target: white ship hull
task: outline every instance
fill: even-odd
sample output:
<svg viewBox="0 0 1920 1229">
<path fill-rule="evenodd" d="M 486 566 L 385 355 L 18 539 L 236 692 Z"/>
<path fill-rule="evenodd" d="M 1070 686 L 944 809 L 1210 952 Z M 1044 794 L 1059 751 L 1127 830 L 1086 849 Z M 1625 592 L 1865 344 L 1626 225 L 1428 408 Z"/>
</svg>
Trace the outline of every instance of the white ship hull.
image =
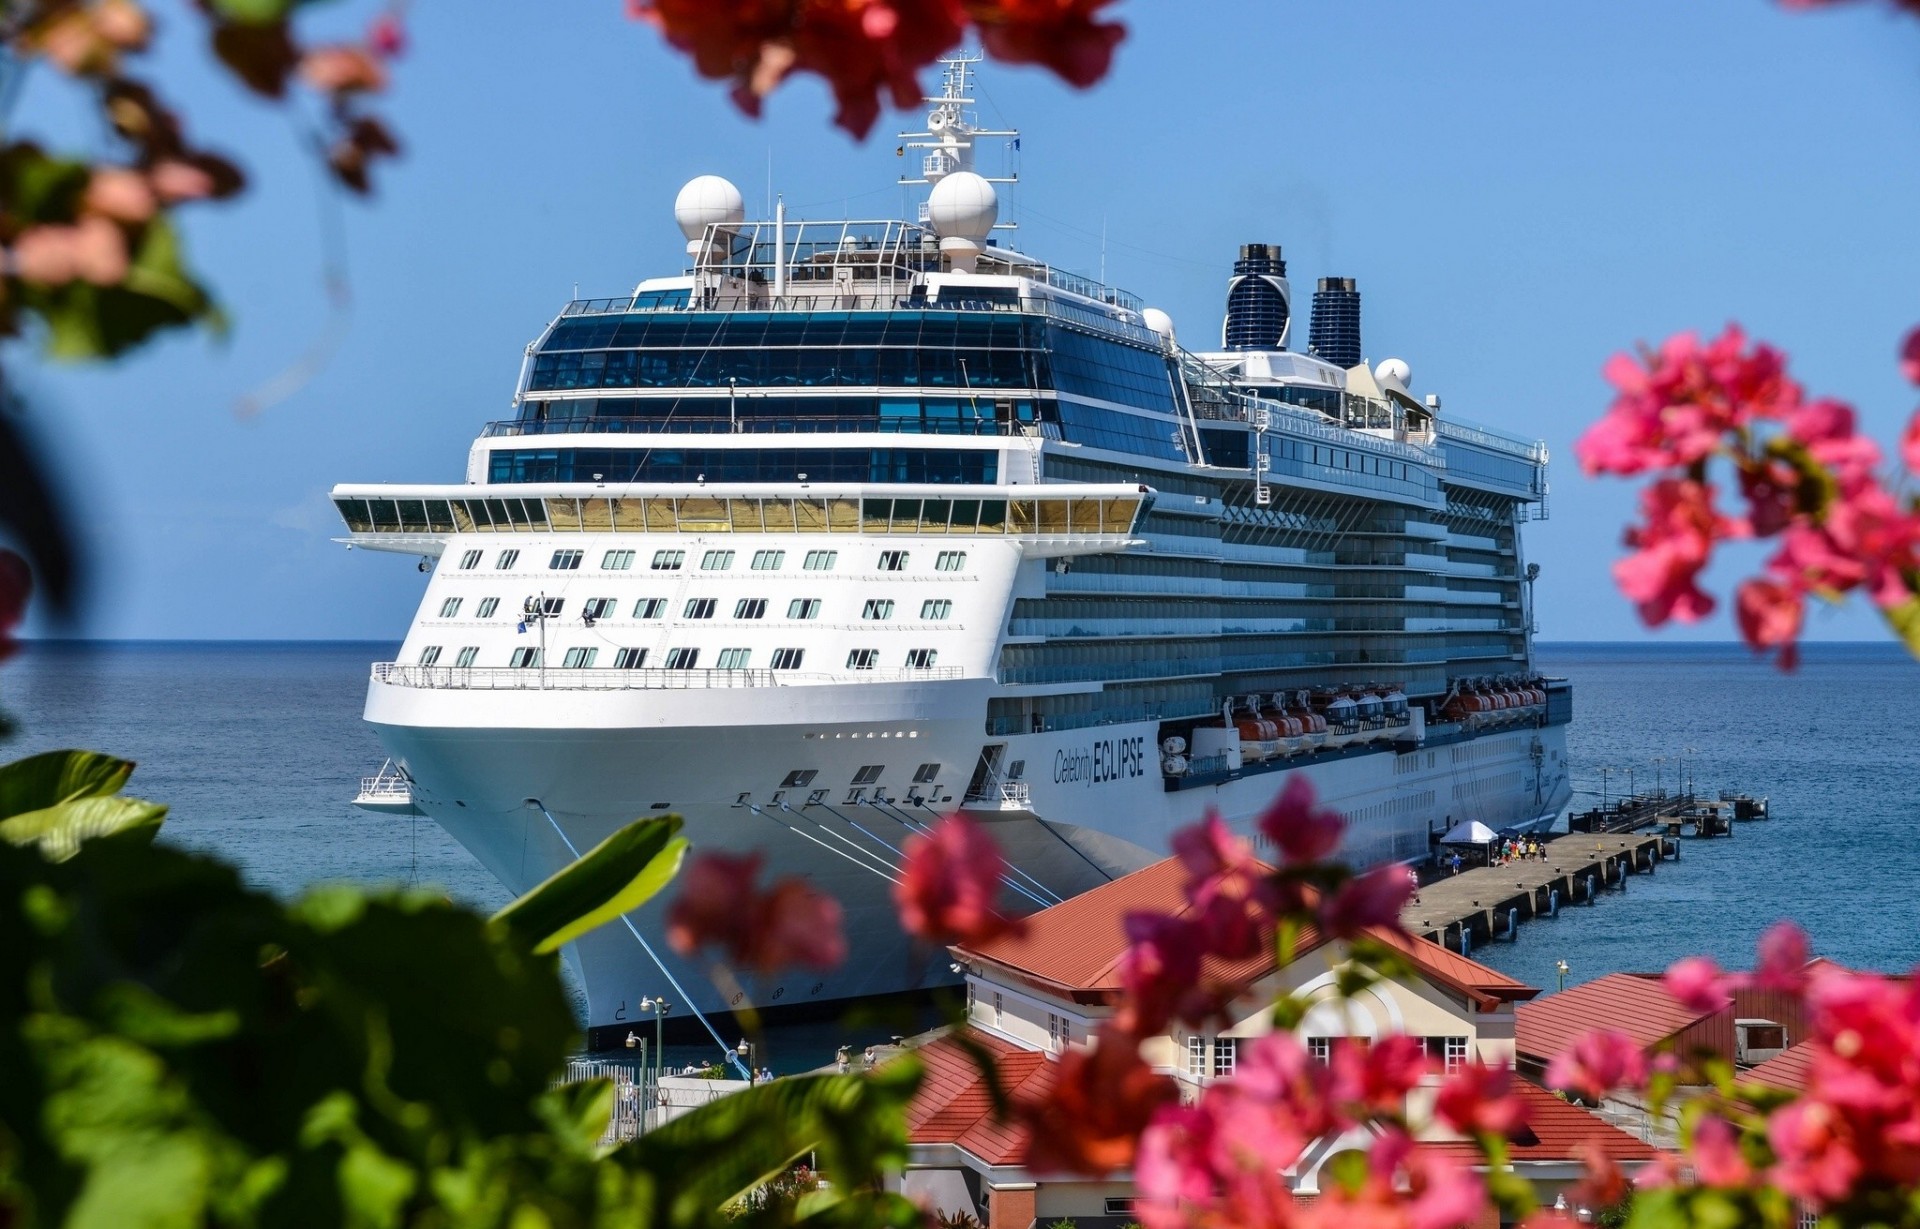
<svg viewBox="0 0 1920 1229">
<path fill-rule="evenodd" d="M 825 781 L 847 782 L 865 765 L 884 762 L 888 781 L 922 761 L 952 766 L 926 793 L 952 799 L 966 783 L 952 775 L 977 757 L 988 680 L 787 687 L 754 691 L 505 692 L 416 689 L 373 681 L 367 716 L 414 783 L 414 800 L 516 894 L 538 883 L 583 851 L 637 815 L 680 813 L 696 849 L 765 850 L 773 873 L 802 875 L 840 900 L 854 956 L 836 971 L 796 970 L 722 991 L 701 961 L 683 961 L 662 942 L 664 899 L 633 915 L 651 954 L 622 926 L 609 926 L 573 945 L 568 954 L 586 989 L 590 1027 L 628 1023 L 645 995 L 721 1013 L 744 1005 L 778 1012 L 948 983 L 947 954 L 915 947 L 897 927 L 888 877 L 913 826 L 957 805 L 914 805 L 882 786 L 883 802 L 847 803 L 845 787 L 808 807 L 809 789 L 779 790 L 784 774 L 804 765 Z M 1005 848 L 1022 892 L 1007 897 L 1024 910 L 1074 894 L 1165 855 L 1171 833 L 1214 807 L 1243 834 L 1292 773 L 1306 773 L 1322 800 L 1351 818 L 1343 852 L 1355 863 L 1418 859 L 1452 819 L 1472 817 L 1496 828 L 1533 829 L 1551 822 L 1569 799 L 1563 726 L 1511 728 L 1401 754 L 1390 748 L 1362 749 L 1185 790 L 1167 790 L 1155 754 L 1156 722 L 1006 738 L 1006 763 L 1025 760 L 1029 801 L 969 805 Z M 515 724 L 515 716 L 558 705 L 573 716 L 568 726 Z"/>
</svg>

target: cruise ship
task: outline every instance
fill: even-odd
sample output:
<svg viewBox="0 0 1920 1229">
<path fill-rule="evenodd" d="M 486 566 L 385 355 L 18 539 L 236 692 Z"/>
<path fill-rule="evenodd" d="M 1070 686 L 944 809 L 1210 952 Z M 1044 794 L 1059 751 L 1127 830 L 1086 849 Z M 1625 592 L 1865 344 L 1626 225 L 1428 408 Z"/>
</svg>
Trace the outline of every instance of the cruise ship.
<svg viewBox="0 0 1920 1229">
<path fill-rule="evenodd" d="M 972 60 L 952 59 L 924 131 L 901 138 L 928 193 L 914 220 L 749 219 L 739 191 L 715 175 L 687 183 L 675 204 L 685 264 L 616 298 L 567 302 L 526 348 L 508 417 L 482 427 L 458 483 L 335 487 L 350 546 L 417 555 L 430 578 L 396 660 L 372 664 L 365 713 L 395 764 L 368 805 L 430 816 L 515 893 L 527 889 L 637 815 L 680 814 L 696 847 L 764 851 L 769 873 L 799 873 L 840 898 L 853 955 L 841 969 L 732 981 L 660 943 L 660 901 L 571 945 L 595 1039 L 621 1036 L 646 997 L 711 1016 L 747 1006 L 777 1018 L 950 981 L 948 958 L 907 941 L 888 897 L 906 839 L 956 809 L 985 824 L 1008 854 L 1007 900 L 1036 909 L 1164 856 L 1171 832 L 1213 809 L 1243 833 L 1294 773 L 1348 817 L 1344 854 L 1354 864 L 1425 860 L 1456 824 L 1516 833 L 1549 825 L 1568 801 L 1569 687 L 1535 672 L 1522 524 L 1546 513 L 1545 447 L 1452 416 L 1399 359 L 1366 362 L 1354 281 L 1320 277 L 1302 345 L 1282 248 L 1251 242 L 1232 263 L 1219 339 L 1189 350 L 1164 311 L 1003 243 L 998 182 L 974 169 L 985 132 L 970 108 Z"/>
</svg>

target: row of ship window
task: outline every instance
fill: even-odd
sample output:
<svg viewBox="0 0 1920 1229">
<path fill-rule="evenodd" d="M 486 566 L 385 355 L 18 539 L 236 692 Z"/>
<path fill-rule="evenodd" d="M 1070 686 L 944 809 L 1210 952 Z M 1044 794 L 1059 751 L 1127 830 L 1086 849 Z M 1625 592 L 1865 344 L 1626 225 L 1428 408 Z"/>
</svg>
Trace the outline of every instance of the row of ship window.
<svg viewBox="0 0 1920 1229">
<path fill-rule="evenodd" d="M 582 619 L 588 624 L 619 617 L 616 598 L 589 598 L 582 608 Z M 522 613 L 529 618 L 557 618 L 565 609 L 565 598 L 530 599 Z M 664 619 L 669 603 L 666 598 L 643 598 L 636 600 L 631 617 L 639 621 Z M 702 620 L 715 618 L 718 610 L 717 598 L 688 598 L 683 606 L 683 619 Z M 740 598 L 734 605 L 732 617 L 737 620 L 757 620 L 765 617 L 769 603 L 764 598 Z M 788 602 L 787 617 L 792 620 L 817 620 L 823 605 L 820 599 L 796 598 Z M 863 603 L 862 619 L 881 621 L 892 619 L 897 603 L 892 599 L 869 599 Z M 951 618 L 953 602 L 948 599 L 927 599 L 921 604 L 920 619 L 940 622 Z M 451 596 L 443 601 L 438 616 L 444 619 L 457 619 L 466 599 Z M 477 605 L 476 618 L 491 618 L 498 612 L 499 597 L 485 597 Z"/>
<path fill-rule="evenodd" d="M 701 650 L 697 648 L 670 648 L 662 658 L 665 670 L 691 670 L 699 668 Z M 714 668 L 721 670 L 743 670 L 751 668 L 752 649 L 742 647 L 720 649 Z M 564 670 L 594 668 L 597 662 L 598 647 L 576 647 L 565 650 L 561 666 Z M 615 669 L 644 669 L 650 652 L 647 648 L 616 648 L 612 662 Z M 515 648 L 509 657 L 508 668 L 538 668 L 544 664 L 543 651 L 534 645 Z M 797 647 L 772 650 L 771 670 L 800 670 L 806 651 Z M 879 667 L 879 649 L 850 649 L 845 668 L 851 671 L 870 671 Z M 937 662 L 938 649 L 924 648 L 907 651 L 904 664 L 907 669 L 933 669 Z M 451 664 L 456 668 L 474 667 L 480 651 L 479 646 L 460 647 Z M 444 646 L 423 647 L 417 664 L 430 667 L 440 664 Z"/>
<path fill-rule="evenodd" d="M 653 552 L 649 568 L 655 571 L 676 571 L 684 569 L 688 552 L 682 549 L 664 549 Z M 775 571 L 783 569 L 788 551 L 776 549 L 756 550 L 751 556 L 750 571 Z M 603 552 L 600 568 L 607 571 L 633 570 L 639 553 L 631 549 L 613 549 Z M 739 552 L 731 549 L 706 550 L 701 557 L 700 571 L 726 571 L 732 568 Z M 553 551 L 548 568 L 555 571 L 580 570 L 586 558 L 584 550 L 567 548 Z M 838 550 L 813 550 L 805 552 L 802 566 L 805 571 L 831 571 L 837 566 Z M 903 550 L 879 551 L 877 571 L 894 572 L 907 570 L 911 552 Z M 941 551 L 936 554 L 934 570 L 942 572 L 964 572 L 967 558 L 966 551 Z M 518 563 L 519 549 L 504 549 L 497 554 L 493 570 L 509 571 Z M 482 549 L 465 550 L 458 565 L 460 570 L 478 570 L 485 556 Z"/>
</svg>

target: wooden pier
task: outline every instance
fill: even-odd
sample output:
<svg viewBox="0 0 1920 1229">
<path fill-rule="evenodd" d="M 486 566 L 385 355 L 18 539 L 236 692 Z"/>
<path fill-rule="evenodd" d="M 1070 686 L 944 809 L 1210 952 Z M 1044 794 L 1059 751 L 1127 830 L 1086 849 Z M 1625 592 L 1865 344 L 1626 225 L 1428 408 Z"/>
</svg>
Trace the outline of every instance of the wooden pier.
<svg viewBox="0 0 1920 1229">
<path fill-rule="evenodd" d="M 1401 920 L 1408 931 L 1465 954 L 1491 941 L 1515 939 L 1521 924 L 1540 916 L 1556 916 L 1562 908 L 1592 906 L 1604 892 L 1623 890 L 1630 875 L 1652 873 L 1662 860 L 1679 858 L 1679 840 L 1664 833 L 1614 833 L 1610 834 L 1570 833 L 1548 841 L 1545 860 L 1519 860 L 1503 866 L 1477 867 L 1420 886 L 1418 900 L 1405 907 Z"/>
</svg>

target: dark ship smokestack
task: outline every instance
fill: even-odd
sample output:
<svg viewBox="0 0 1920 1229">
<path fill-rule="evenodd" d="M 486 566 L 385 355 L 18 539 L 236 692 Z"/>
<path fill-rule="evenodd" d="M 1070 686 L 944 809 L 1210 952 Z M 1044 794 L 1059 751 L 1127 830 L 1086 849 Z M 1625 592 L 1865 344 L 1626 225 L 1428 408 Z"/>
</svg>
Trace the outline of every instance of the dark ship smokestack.
<svg viewBox="0 0 1920 1229">
<path fill-rule="evenodd" d="M 1227 309 L 1223 330 L 1223 345 L 1230 349 L 1276 350 L 1285 348 L 1290 316 L 1290 291 L 1286 278 L 1286 267 L 1279 244 L 1248 244 L 1242 246 L 1229 283 Z"/>
<path fill-rule="evenodd" d="M 1354 278 L 1340 277 L 1319 278 L 1317 291 L 1313 295 L 1310 325 L 1310 347 L 1317 357 L 1342 368 L 1352 368 L 1362 362 L 1361 327 L 1361 298 Z"/>
</svg>

